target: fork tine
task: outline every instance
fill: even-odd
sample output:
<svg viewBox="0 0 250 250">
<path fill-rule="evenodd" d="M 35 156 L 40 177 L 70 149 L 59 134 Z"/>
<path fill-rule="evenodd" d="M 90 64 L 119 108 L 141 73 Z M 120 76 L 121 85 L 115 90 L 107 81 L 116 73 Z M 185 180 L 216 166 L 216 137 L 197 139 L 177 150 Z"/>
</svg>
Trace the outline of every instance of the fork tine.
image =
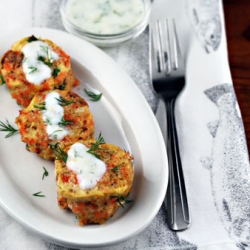
<svg viewBox="0 0 250 250">
<path fill-rule="evenodd" d="M 167 49 L 165 53 L 165 57 L 167 57 L 166 60 L 166 69 L 165 71 L 166 75 L 170 75 L 171 73 L 171 55 L 170 40 L 169 24 L 168 20 L 165 20 L 166 38 L 167 36 Z"/>
<path fill-rule="evenodd" d="M 155 26 L 152 26 L 152 33 L 151 37 L 153 46 L 152 52 L 155 60 L 156 65 L 155 66 L 157 70 L 159 73 L 163 71 L 163 66 L 164 64 L 162 56 L 162 49 L 161 32 L 160 24 L 159 19 L 155 24 Z"/>
<path fill-rule="evenodd" d="M 173 69 L 176 70 L 178 69 L 178 56 L 179 50 L 178 52 L 179 47 L 178 45 L 179 43 L 177 35 L 176 27 L 174 18 L 172 21 L 173 23 L 173 58 L 174 56 L 173 61 Z"/>
<path fill-rule="evenodd" d="M 159 59 L 159 72 L 162 72 L 164 69 L 164 64 L 163 49 L 163 45 L 162 36 L 163 36 L 162 32 L 162 28 L 161 24 L 159 20 L 157 20 L 157 24 L 158 44 L 157 43 L 158 47 L 158 51 L 159 55 L 158 53 Z"/>
<path fill-rule="evenodd" d="M 172 70 L 172 69 L 176 69 L 177 53 L 177 48 L 175 45 L 172 49 L 173 44 L 174 46 L 177 39 L 176 38 L 175 32 L 173 35 L 173 39 L 170 35 L 171 32 L 170 31 L 169 23 L 167 19 L 165 20 L 157 20 L 156 24 L 152 28 L 152 39 L 154 50 L 154 55 L 157 69 L 159 73 L 164 71 L 166 75 L 170 75 Z M 171 51 L 175 52 L 174 53 L 173 55 L 174 57 L 173 59 Z M 170 63 L 172 62 L 176 63 L 173 65 Z"/>
</svg>

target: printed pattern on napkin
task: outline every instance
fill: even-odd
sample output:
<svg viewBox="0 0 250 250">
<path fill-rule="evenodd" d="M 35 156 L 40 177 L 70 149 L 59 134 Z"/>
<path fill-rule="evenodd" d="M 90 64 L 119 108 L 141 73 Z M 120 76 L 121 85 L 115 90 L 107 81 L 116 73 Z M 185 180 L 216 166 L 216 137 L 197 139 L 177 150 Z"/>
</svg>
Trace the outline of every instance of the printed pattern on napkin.
<svg viewBox="0 0 250 250">
<path fill-rule="evenodd" d="M 217 50 L 220 44 L 221 40 L 222 33 L 221 20 L 221 16 L 219 10 L 219 0 L 186 0 L 187 4 L 187 10 L 189 18 L 191 25 L 196 37 L 200 42 L 202 46 L 203 46 L 207 53 L 211 52 L 213 50 Z"/>
<path fill-rule="evenodd" d="M 205 166 L 210 170 L 211 180 L 211 186 L 216 208 L 219 214 L 221 221 L 231 237 L 236 241 L 238 246 L 242 249 L 250 249 L 250 181 L 249 160 L 247 156 L 247 150 L 243 125 L 236 108 L 236 99 L 232 84 L 220 84 L 204 91 L 206 95 L 219 109 L 219 122 L 216 122 L 217 126 L 213 128 L 211 133 L 214 138 L 213 142 L 213 146 L 210 159 L 206 162 L 204 162 Z"/>
</svg>

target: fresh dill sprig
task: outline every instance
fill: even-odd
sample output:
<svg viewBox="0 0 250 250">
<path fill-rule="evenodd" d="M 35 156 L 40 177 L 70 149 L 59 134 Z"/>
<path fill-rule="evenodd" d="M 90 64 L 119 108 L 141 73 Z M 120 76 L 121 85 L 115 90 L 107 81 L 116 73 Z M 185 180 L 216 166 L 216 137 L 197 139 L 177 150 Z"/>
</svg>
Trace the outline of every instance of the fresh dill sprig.
<svg viewBox="0 0 250 250">
<path fill-rule="evenodd" d="M 57 124 L 60 125 L 64 126 L 68 125 L 72 125 L 74 123 L 71 121 L 66 121 L 63 117 L 62 120 Z"/>
<path fill-rule="evenodd" d="M 87 152 L 93 155 L 98 158 L 99 158 L 99 155 L 94 151 L 101 149 L 98 147 L 102 144 L 105 144 L 106 143 L 102 136 L 102 133 L 100 133 L 95 143 L 91 143 L 91 146 L 89 150 L 87 150 Z"/>
<path fill-rule="evenodd" d="M 40 197 L 45 197 L 45 195 L 41 194 L 43 192 L 39 191 L 41 192 L 34 193 L 33 196 Z"/>
<path fill-rule="evenodd" d="M 66 81 L 64 80 L 65 81 L 61 84 L 57 86 L 55 86 L 55 89 L 64 90 L 65 90 L 66 85 Z"/>
<path fill-rule="evenodd" d="M 44 59 L 44 57 L 39 55 L 37 59 L 39 61 L 40 61 L 46 65 L 50 67 L 52 66 L 52 64 L 50 60 L 48 58 L 48 62 L 45 57 Z"/>
<path fill-rule="evenodd" d="M 27 67 L 31 70 L 28 74 L 32 74 L 36 72 L 36 71 L 39 69 L 33 66 L 32 66 Z"/>
<path fill-rule="evenodd" d="M 59 68 L 54 68 L 52 72 L 52 76 L 55 77 L 59 74 L 60 70 Z"/>
<path fill-rule="evenodd" d="M 33 106 L 41 111 L 42 110 L 46 110 L 46 102 L 41 102 L 37 104 L 33 104 L 35 105 Z"/>
<path fill-rule="evenodd" d="M 64 97 L 60 96 L 59 98 L 55 98 L 59 103 L 60 106 L 65 106 L 69 105 L 76 102 L 73 102 L 75 101 L 65 99 Z"/>
<path fill-rule="evenodd" d="M 60 98 L 55 98 L 59 103 L 60 106 L 66 106 L 71 104 L 75 102 L 71 100 L 66 100 L 66 99 L 60 96 Z M 46 103 L 45 101 L 37 104 L 33 104 L 35 105 L 33 106 L 41 111 L 42 110 L 46 110 Z"/>
<path fill-rule="evenodd" d="M 45 53 L 48 59 L 49 59 L 49 50 L 48 46 L 44 46 L 42 45 L 40 46 L 41 48 Z"/>
<path fill-rule="evenodd" d="M 118 171 L 118 166 L 115 167 L 110 170 L 115 173 L 119 172 Z"/>
<path fill-rule="evenodd" d="M 37 57 L 39 58 L 37 59 L 41 61 L 50 67 L 52 66 L 52 63 L 53 59 L 51 56 L 50 58 L 49 47 L 45 46 L 40 46 L 43 51 L 45 52 L 47 60 L 41 56 Z"/>
<path fill-rule="evenodd" d="M 56 133 L 60 132 L 64 132 L 63 131 L 62 129 L 59 129 L 54 131 L 48 136 L 50 137 L 54 137 L 52 138 L 57 139 L 57 137 Z"/>
<path fill-rule="evenodd" d="M 52 125 L 52 124 L 51 120 L 47 117 L 44 121 L 46 124 L 51 125 Z M 55 131 L 52 133 L 53 134 Z"/>
<path fill-rule="evenodd" d="M 65 164 L 67 161 L 68 155 L 60 148 L 58 144 L 51 144 L 49 145 L 53 153 L 57 160 L 62 160 Z"/>
<path fill-rule="evenodd" d="M 113 10 L 113 13 L 121 17 L 123 15 L 121 13 L 116 10 Z"/>
<path fill-rule="evenodd" d="M 109 196 L 112 198 L 116 198 L 116 202 L 118 202 L 123 209 L 124 207 L 123 203 L 124 204 L 127 204 L 133 202 L 133 200 L 128 200 L 128 198 L 129 194 L 126 196 L 121 196 L 123 195 L 119 196 Z"/>
<path fill-rule="evenodd" d="M 6 123 L 5 123 L 1 121 L 0 122 L 0 131 L 5 132 L 10 132 L 4 137 L 7 138 L 11 136 L 17 132 L 18 132 L 18 129 L 13 128 L 10 124 L 8 120 L 6 118 Z"/>
<path fill-rule="evenodd" d="M 119 167 L 120 167 L 124 164 L 122 163 L 120 164 L 119 164 L 110 170 L 113 171 L 111 172 L 117 173 L 119 169 Z"/>
<path fill-rule="evenodd" d="M 74 151 L 74 156 L 75 158 L 79 157 L 82 158 L 82 155 L 81 157 L 75 149 Z"/>
<path fill-rule="evenodd" d="M 97 157 L 98 159 L 99 157 L 96 153 L 95 151 L 99 149 L 99 147 L 101 144 L 105 144 L 105 141 L 101 134 L 101 132 L 98 137 L 99 138 L 97 138 L 95 143 L 91 143 L 91 146 L 89 150 L 87 150 L 87 152 Z"/>
<path fill-rule="evenodd" d="M 29 37 L 28 37 L 27 41 L 30 42 L 37 41 L 38 39 L 33 35 Z"/>
<path fill-rule="evenodd" d="M 43 167 L 44 171 L 42 178 L 43 180 L 44 178 L 45 177 L 49 175 L 49 174 L 45 167 Z"/>
<path fill-rule="evenodd" d="M 84 88 L 85 93 L 89 96 L 91 101 L 97 101 L 101 99 L 102 95 L 102 93 L 98 94 L 96 94 L 92 92 L 85 89 Z"/>
<path fill-rule="evenodd" d="M 46 63 L 46 61 L 44 57 L 40 55 L 37 57 L 37 60 L 44 63 L 45 65 Z"/>
<path fill-rule="evenodd" d="M 49 55 L 49 47 L 47 46 L 40 45 L 42 46 L 40 46 L 41 48 L 45 53 L 48 59 L 50 58 Z"/>
<path fill-rule="evenodd" d="M 0 73 L 0 86 L 6 83 L 2 75 Z"/>
</svg>

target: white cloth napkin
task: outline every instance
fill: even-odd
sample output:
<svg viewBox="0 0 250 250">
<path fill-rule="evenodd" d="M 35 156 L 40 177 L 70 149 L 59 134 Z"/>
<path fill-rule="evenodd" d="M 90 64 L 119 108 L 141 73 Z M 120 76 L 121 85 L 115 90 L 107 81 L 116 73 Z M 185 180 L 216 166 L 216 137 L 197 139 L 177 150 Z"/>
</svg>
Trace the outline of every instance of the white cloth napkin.
<svg viewBox="0 0 250 250">
<path fill-rule="evenodd" d="M 228 65 L 227 48 L 222 7 L 222 2 L 218 0 L 156 0 L 153 7 L 152 19 L 167 17 L 176 19 L 177 28 L 180 35 L 181 47 L 187 59 L 187 68 L 186 87 L 177 102 L 176 109 L 176 116 L 183 167 L 192 221 L 191 227 L 185 231 L 176 233 L 168 229 L 166 222 L 166 210 L 164 204 L 153 221 L 143 232 L 127 241 L 111 247 L 107 247 L 102 249 L 177 249 L 188 249 L 217 250 L 250 249 L 250 169 L 244 131 Z M 16 0 L 8 1 L 0 0 L 0 34 L 22 28 L 31 26 L 64 29 L 61 23 L 58 8 L 59 0 L 46 0 L 42 1 L 26 0 Z M 157 113 L 157 117 L 164 118 L 158 107 L 159 100 L 153 91 L 150 83 L 148 54 L 149 34 L 147 29 L 139 38 L 131 42 L 105 51 L 118 62 L 133 79 L 144 95 L 153 111 Z M 32 234 L 16 222 L 0 207 L 0 250 L 34 250 L 62 250 L 66 248 L 49 243 Z"/>
</svg>

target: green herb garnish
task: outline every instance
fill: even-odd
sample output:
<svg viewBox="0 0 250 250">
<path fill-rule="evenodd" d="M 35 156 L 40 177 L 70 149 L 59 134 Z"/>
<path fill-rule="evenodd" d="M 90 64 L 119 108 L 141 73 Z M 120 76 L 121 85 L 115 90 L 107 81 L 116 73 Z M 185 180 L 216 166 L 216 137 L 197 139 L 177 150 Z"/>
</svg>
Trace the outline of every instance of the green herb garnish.
<svg viewBox="0 0 250 250">
<path fill-rule="evenodd" d="M 105 14 L 100 14 L 94 21 L 94 23 L 99 23 L 103 17 L 104 15 Z"/>
<path fill-rule="evenodd" d="M 84 88 L 85 93 L 89 96 L 91 101 L 97 101 L 101 99 L 102 95 L 102 93 L 98 94 L 96 94 L 92 92 L 85 89 Z"/>
<path fill-rule="evenodd" d="M 49 145 L 51 149 L 53 152 L 53 153 L 57 160 L 62 160 L 65 164 L 67 161 L 68 155 L 60 148 L 58 144 L 51 144 Z"/>
<path fill-rule="evenodd" d="M 49 51 L 49 47 L 47 46 L 40 46 L 43 51 L 45 52 L 47 60 L 43 59 L 45 60 L 43 62 L 50 67 L 52 66 L 52 63 L 53 59 L 50 55 Z M 37 59 L 42 60 L 41 58 L 44 58 L 42 57 L 38 56 L 40 57 Z"/>
<path fill-rule="evenodd" d="M 133 200 L 128 200 L 128 198 L 129 194 L 126 196 L 109 196 L 112 198 L 116 198 L 116 200 L 120 205 L 123 209 L 124 207 L 123 203 L 124 204 L 127 204 L 133 202 Z"/>
<path fill-rule="evenodd" d="M 50 55 L 49 48 L 48 46 L 40 46 L 41 50 L 44 51 L 45 55 L 46 54 L 45 58 L 42 56 L 40 55 L 39 54 L 37 59 L 45 64 L 50 67 L 53 65 L 53 59 Z"/>
<path fill-rule="evenodd" d="M 82 158 L 82 155 L 81 157 L 75 149 L 74 151 L 74 157 L 77 158 L 78 157 Z M 80 175 L 82 171 L 81 169 L 80 173 Z"/>
<path fill-rule="evenodd" d="M 98 137 L 99 138 L 97 138 L 95 143 L 91 143 L 91 146 L 89 150 L 87 150 L 87 152 L 97 157 L 98 158 L 100 157 L 94 152 L 97 150 L 99 150 L 99 146 L 102 144 L 105 144 L 105 141 L 101 134 L 101 132 Z"/>
<path fill-rule="evenodd" d="M 34 73 L 39 69 L 33 66 L 29 66 L 31 67 L 27 67 L 31 70 L 29 73 L 30 74 Z"/>
<path fill-rule="evenodd" d="M 64 98 L 61 96 L 59 98 L 55 98 L 59 103 L 59 105 L 64 106 L 71 105 L 69 104 L 76 103 L 74 101 L 70 100 L 68 100 Z"/>
<path fill-rule="evenodd" d="M 59 74 L 60 70 L 59 68 L 55 68 L 54 70 L 53 68 L 52 76 L 55 77 Z"/>
<path fill-rule="evenodd" d="M 72 125 L 74 123 L 71 121 L 66 121 L 63 117 L 62 120 L 57 124 L 60 125 L 64 126 L 68 125 Z"/>
<path fill-rule="evenodd" d="M 62 90 L 65 90 L 66 85 L 66 81 L 63 82 L 63 83 L 58 86 L 53 87 L 56 89 Z"/>
<path fill-rule="evenodd" d="M 121 17 L 123 15 L 121 13 L 115 10 L 113 10 L 113 13 Z"/>
<path fill-rule="evenodd" d="M 29 42 L 37 41 L 38 39 L 33 35 L 31 36 L 26 40 Z"/>
<path fill-rule="evenodd" d="M 43 56 L 39 55 L 37 59 L 39 61 L 44 63 L 45 64 L 46 64 L 46 60 Z"/>
<path fill-rule="evenodd" d="M 12 127 L 7 119 L 6 118 L 6 123 L 2 123 L 4 122 L 0 121 L 0 131 L 5 132 L 10 132 L 4 137 L 7 138 L 11 136 L 17 132 L 18 132 L 18 130 Z"/>
<path fill-rule="evenodd" d="M 52 66 L 52 61 L 51 63 L 50 59 L 46 60 L 47 59 L 42 56 L 38 56 L 37 60 L 42 62 L 46 65 L 50 67 Z"/>
<path fill-rule="evenodd" d="M 57 129 L 59 130 L 56 130 L 49 135 L 49 137 L 53 137 L 55 140 L 57 137 L 57 135 L 55 133 L 64 131 L 61 129 Z"/>
<path fill-rule="evenodd" d="M 58 101 L 59 105 L 64 106 L 70 105 L 71 104 L 75 102 L 71 100 L 66 100 L 66 99 L 60 96 L 60 98 L 54 98 Z M 34 107 L 40 110 L 40 111 L 42 110 L 46 110 L 46 102 L 40 102 L 42 103 L 34 104 Z"/>
<path fill-rule="evenodd" d="M 6 83 L 2 75 L 0 73 L 0 86 Z"/>
<path fill-rule="evenodd" d="M 40 110 L 41 111 L 42 110 L 46 110 L 46 102 L 40 102 L 42 103 L 34 104 L 34 107 Z"/>
<path fill-rule="evenodd" d="M 41 46 L 43 45 L 40 46 L 41 48 L 45 53 L 48 59 L 49 59 L 49 47 L 47 46 Z"/>
<path fill-rule="evenodd" d="M 45 195 L 41 194 L 43 192 L 39 191 L 41 192 L 34 193 L 33 196 L 40 197 L 45 197 Z"/>
<path fill-rule="evenodd" d="M 46 118 L 44 122 L 50 125 L 52 125 L 52 123 L 50 119 L 48 118 Z M 54 132 L 55 132 L 55 131 L 54 130 Z"/>
<path fill-rule="evenodd" d="M 49 175 L 49 174 L 45 167 L 43 167 L 44 171 L 42 178 L 43 180 L 44 178 L 45 177 Z"/>
<path fill-rule="evenodd" d="M 117 173 L 119 168 L 120 167 L 124 164 L 122 163 L 118 165 L 111 169 L 112 172 Z"/>
</svg>

